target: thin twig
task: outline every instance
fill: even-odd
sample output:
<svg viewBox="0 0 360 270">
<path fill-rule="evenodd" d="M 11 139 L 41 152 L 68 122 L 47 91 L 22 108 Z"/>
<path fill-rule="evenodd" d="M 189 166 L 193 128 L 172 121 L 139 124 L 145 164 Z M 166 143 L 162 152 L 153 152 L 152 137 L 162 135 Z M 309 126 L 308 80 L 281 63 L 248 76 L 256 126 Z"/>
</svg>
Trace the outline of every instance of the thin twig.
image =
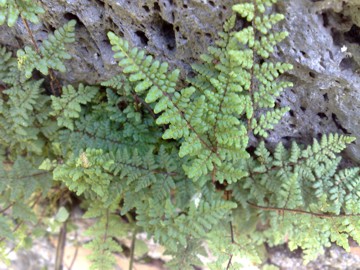
<svg viewBox="0 0 360 270">
<path fill-rule="evenodd" d="M 75 231 L 75 240 L 77 244 L 76 247 L 75 252 L 70 265 L 68 268 L 68 270 L 71 270 L 76 260 L 78 253 L 79 246 L 77 242 L 78 242 L 78 234 L 76 229 Z"/>
<path fill-rule="evenodd" d="M 8 205 L 8 206 L 1 210 L 0 209 L 0 214 L 5 212 L 7 210 L 14 205 L 14 202 Z"/>
<path fill-rule="evenodd" d="M 58 238 L 58 242 L 57 246 L 56 255 L 55 265 L 54 269 L 57 270 L 62 270 L 63 268 L 63 261 L 65 245 L 66 241 L 67 227 L 67 221 L 66 221 L 62 224 Z"/>
<path fill-rule="evenodd" d="M 60 92 L 61 86 L 59 82 L 56 78 L 52 69 L 49 69 L 50 83 L 50 87 L 53 95 L 56 96 L 60 95 L 60 93 L 58 93 L 57 93 L 56 89 L 59 89 L 59 92 Z M 41 56 L 43 56 L 42 55 L 38 46 L 36 42 L 33 34 L 26 19 L 22 16 L 21 17 L 22 21 L 30 37 L 32 43 L 34 47 L 37 54 Z"/>
<path fill-rule="evenodd" d="M 230 227 L 230 232 L 231 240 L 231 244 L 235 244 L 234 232 L 233 227 L 233 225 L 231 219 L 229 223 Z M 231 266 L 233 255 L 234 254 L 230 254 L 230 257 L 227 265 L 226 270 L 229 270 Z M 227 200 L 231 199 L 230 198 L 230 194 L 228 193 L 226 193 Z"/>
<path fill-rule="evenodd" d="M 131 246 L 130 255 L 129 270 L 133 270 L 134 259 L 135 249 L 136 237 L 137 231 L 135 228 L 133 232 Z"/>
<path fill-rule="evenodd" d="M 215 184 L 216 182 L 216 166 L 214 162 L 213 163 L 213 168 L 211 176 L 212 180 L 212 183 Z"/>
<path fill-rule="evenodd" d="M 31 39 L 33 45 L 37 54 L 40 54 L 40 51 L 38 46 L 36 42 L 32 32 L 26 19 L 22 16 L 21 17 L 22 21 L 25 26 L 26 29 Z"/>
<path fill-rule="evenodd" d="M 229 270 L 231 266 L 233 254 L 231 254 L 227 265 L 226 270 Z"/>
<path fill-rule="evenodd" d="M 154 120 L 156 120 L 156 115 L 152 108 L 150 107 L 148 103 L 144 102 L 146 101 L 141 98 L 141 97 L 134 93 L 132 93 L 133 97 L 136 103 L 137 102 L 138 102 L 142 104 L 149 112 Z"/>
<path fill-rule="evenodd" d="M 233 226 L 231 221 L 229 222 L 230 226 L 231 240 L 232 245 L 233 244 L 235 243 L 234 237 Z M 231 266 L 233 255 L 234 254 L 230 254 L 230 257 L 227 265 L 226 270 L 229 270 Z"/>
<path fill-rule="evenodd" d="M 360 214 L 341 214 L 335 215 L 337 214 L 316 213 L 299 209 L 295 209 L 283 208 L 273 207 L 263 206 L 257 205 L 248 201 L 247 202 L 251 207 L 259 209 L 266 211 L 276 211 L 284 213 L 284 212 L 288 212 L 298 214 L 303 214 L 315 216 L 323 218 L 327 218 L 346 217 L 359 217 L 360 215 Z"/>
</svg>

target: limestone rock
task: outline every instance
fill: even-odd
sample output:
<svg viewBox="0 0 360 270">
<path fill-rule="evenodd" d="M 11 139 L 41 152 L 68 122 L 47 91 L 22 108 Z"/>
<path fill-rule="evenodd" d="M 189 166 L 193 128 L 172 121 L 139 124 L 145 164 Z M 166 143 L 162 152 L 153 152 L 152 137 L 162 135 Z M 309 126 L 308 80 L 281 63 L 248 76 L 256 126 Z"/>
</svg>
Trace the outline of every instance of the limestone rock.
<svg viewBox="0 0 360 270">
<path fill-rule="evenodd" d="M 290 32 L 288 39 L 279 46 L 274 58 L 292 63 L 295 69 L 288 74 L 288 79 L 294 83 L 294 87 L 286 91 L 278 100 L 279 104 L 290 106 L 291 110 L 271 134 L 267 142 L 275 143 L 281 140 L 286 143 L 294 139 L 303 144 L 311 143 L 311 137 L 319 138 L 323 133 L 336 132 L 353 135 L 360 139 L 360 86 L 360 33 L 359 20 L 356 12 L 360 7 L 358 0 L 329 1 L 301 0 L 291 1 L 279 0 L 275 8 L 286 15 L 286 21 L 279 27 Z M 46 11 L 42 18 L 42 25 L 30 25 L 36 39 L 40 43 L 52 31 L 71 19 L 77 20 L 77 41 L 69 50 L 74 58 L 67 62 L 68 72 L 64 74 L 56 74 L 63 82 L 97 84 L 119 72 L 115 62 L 106 33 L 112 31 L 128 40 L 134 45 L 144 48 L 157 58 L 168 61 L 172 67 L 181 67 L 183 77 L 191 72 L 190 64 L 197 61 L 199 54 L 205 51 L 207 46 L 214 41 L 225 19 L 229 16 L 231 7 L 237 0 L 53 0 L 40 0 L 41 4 Z M 31 43 L 23 23 L 19 20 L 14 28 L 0 25 L 0 43 L 15 51 L 25 45 Z M 360 142 L 355 142 L 349 149 L 347 153 L 354 161 L 360 161 Z"/>
</svg>

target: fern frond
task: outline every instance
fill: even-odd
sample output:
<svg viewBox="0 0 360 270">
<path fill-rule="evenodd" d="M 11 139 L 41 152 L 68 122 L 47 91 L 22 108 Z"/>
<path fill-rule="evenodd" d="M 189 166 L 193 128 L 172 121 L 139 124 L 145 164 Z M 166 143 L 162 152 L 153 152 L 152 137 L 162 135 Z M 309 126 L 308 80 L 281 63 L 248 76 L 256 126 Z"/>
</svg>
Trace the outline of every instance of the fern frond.
<svg viewBox="0 0 360 270">
<path fill-rule="evenodd" d="M 289 111 L 289 108 L 285 107 L 286 108 L 277 109 L 273 110 L 261 115 L 259 119 L 253 118 L 252 122 L 252 126 L 251 126 L 255 135 L 259 134 L 261 136 L 267 138 L 268 134 L 266 130 L 270 130 L 274 128 L 274 124 L 275 126 L 281 119 L 284 114 Z"/>
<path fill-rule="evenodd" d="M 75 27 L 76 21 L 72 20 L 60 28 L 55 30 L 54 34 L 50 34 L 47 39 L 43 41 L 42 45 L 38 51 L 36 51 L 30 47 L 26 46 L 23 51 L 23 48 L 17 51 L 18 62 L 18 66 L 19 70 L 23 71 L 26 77 L 30 78 L 34 69 L 38 70 L 45 75 L 48 75 L 49 69 L 53 69 L 62 72 L 66 71 L 65 64 L 64 66 L 63 61 L 72 58 L 65 46 L 66 43 L 73 43 L 75 40 Z"/>
<path fill-rule="evenodd" d="M 48 96 L 42 94 L 43 90 L 41 87 L 42 80 L 34 81 L 19 82 L 15 85 L 11 86 L 10 84 L 7 90 L 2 91 L 3 97 L 0 103 L 0 144 L 6 147 L 8 147 L 15 160 L 16 155 L 24 151 L 31 153 L 41 154 L 43 151 L 43 146 L 45 142 L 44 138 L 39 138 L 39 134 L 50 135 L 50 131 L 48 128 L 53 124 L 48 114 L 49 100 Z"/>
<path fill-rule="evenodd" d="M 120 237 L 125 235 L 130 228 L 123 222 L 122 222 L 118 215 L 111 214 L 111 210 L 115 207 L 111 206 L 107 208 L 100 208 L 98 209 L 90 208 L 88 212 L 84 214 L 83 218 L 94 217 L 99 217 L 96 223 L 87 230 L 84 234 L 93 238 L 90 242 L 85 245 L 85 247 L 91 249 L 93 253 L 88 256 L 92 264 L 90 269 L 101 269 L 108 270 L 113 269 L 116 262 L 114 255 L 114 253 L 118 253 L 122 251 L 120 244 L 115 241 L 112 237 Z M 92 213 L 89 215 L 90 211 Z"/>
<path fill-rule="evenodd" d="M 35 1 L 31 0 L 0 0 L 0 25 L 2 25 L 6 20 L 9 27 L 14 26 L 19 16 L 20 16 L 34 23 L 39 23 L 38 15 L 42 14 L 46 11 Z"/>
<path fill-rule="evenodd" d="M 20 157 L 15 160 L 14 164 L 3 164 L 0 168 L 0 193 L 6 193 L 10 201 L 15 201 L 19 198 L 22 198 L 22 200 L 26 200 L 36 191 L 41 191 L 45 193 L 50 189 L 51 185 L 52 178 L 51 172 L 40 170 L 38 168 L 38 164 L 33 164 L 29 161 Z"/>
<path fill-rule="evenodd" d="M 26 79 L 24 75 L 18 69 L 17 60 L 14 56 L 13 58 L 11 52 L 7 51 L 5 47 L 0 47 L 0 81 L 1 83 L 6 85 L 7 86 L 14 86 L 25 83 Z"/>
<path fill-rule="evenodd" d="M 97 87 L 86 86 L 84 87 L 81 83 L 77 91 L 70 85 L 63 87 L 62 92 L 62 96 L 60 97 L 51 96 L 53 112 L 50 114 L 57 117 L 57 122 L 60 127 L 65 127 L 71 130 L 74 130 L 74 119 L 79 118 L 81 110 L 81 105 L 84 105 L 91 101 L 98 91 Z"/>
<path fill-rule="evenodd" d="M 66 163 L 55 168 L 53 175 L 55 181 L 56 180 L 63 181 L 70 190 L 74 191 L 78 196 L 84 193 L 89 196 L 94 196 L 104 201 L 108 200 L 110 192 L 110 184 L 113 178 L 114 177 L 103 169 L 108 167 L 113 161 L 105 159 L 102 150 L 92 149 L 86 149 L 86 151 L 79 154 L 79 156 L 72 156 Z"/>
</svg>

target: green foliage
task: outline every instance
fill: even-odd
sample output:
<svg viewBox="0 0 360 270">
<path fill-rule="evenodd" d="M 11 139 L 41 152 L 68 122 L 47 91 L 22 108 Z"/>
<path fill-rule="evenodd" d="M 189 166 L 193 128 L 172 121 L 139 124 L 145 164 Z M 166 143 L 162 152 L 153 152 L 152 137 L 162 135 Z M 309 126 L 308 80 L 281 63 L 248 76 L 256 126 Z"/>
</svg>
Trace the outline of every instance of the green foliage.
<svg viewBox="0 0 360 270">
<path fill-rule="evenodd" d="M 113 255 L 114 252 L 121 252 L 122 248 L 113 238 L 117 237 L 118 238 L 126 236 L 127 233 L 130 228 L 126 223 L 122 222 L 118 215 L 113 214 L 110 212 L 116 210 L 117 205 L 115 204 L 106 208 L 100 208 L 95 204 L 88 209 L 83 218 L 98 218 L 97 222 L 91 227 L 87 230 L 85 234 L 92 237 L 92 241 L 88 243 L 85 247 L 90 248 L 93 252 L 89 258 L 92 263 L 91 269 L 101 269 L 108 270 L 114 269 L 115 259 Z"/>
<path fill-rule="evenodd" d="M 26 79 L 20 71 L 18 70 L 17 65 L 17 59 L 13 57 L 11 52 L 7 51 L 5 47 L 0 47 L 0 80 L 3 84 L 14 85 L 12 86 L 17 85 L 26 81 Z"/>
<path fill-rule="evenodd" d="M 55 154 L 50 142 L 57 139 L 59 128 L 51 115 L 51 99 L 42 86 L 43 80 L 28 80 L 18 68 L 18 59 L 14 58 L 5 48 L 0 48 L 0 61 L 1 65 L 0 72 L 0 137 L 1 160 L 0 173 L 0 190 L 1 234 L 0 238 L 1 246 L 0 258 L 4 258 L 5 254 L 4 244 L 13 241 L 14 249 L 18 246 L 26 247 L 29 242 L 29 235 L 35 225 L 40 225 L 39 213 L 34 210 L 39 201 L 50 195 L 49 191 L 53 187 L 53 180 L 52 167 L 47 170 L 38 169 L 46 157 L 53 158 Z M 19 1 L 8 1 L 9 6 Z M 26 1 L 31 7 L 32 1 Z"/>
<path fill-rule="evenodd" d="M 306 262 L 313 259 L 334 241 L 348 250 L 347 238 L 351 236 L 360 243 L 359 221 L 360 169 L 340 166 L 341 158 L 337 155 L 355 138 L 333 134 L 325 135 L 307 148 L 294 142 L 289 148 L 280 143 L 271 152 L 261 140 L 267 137 L 289 109 L 277 107 L 276 100 L 291 83 L 277 79 L 292 68 L 290 64 L 273 61 L 270 56 L 275 51 L 275 46 L 287 36 L 287 32 L 277 32 L 272 29 L 285 16 L 269 11 L 275 1 L 257 0 L 250 3 L 241 3 L 233 6 L 233 15 L 226 21 L 217 41 L 201 58 L 201 63 L 191 64 L 196 76 L 187 78 L 187 86 L 179 87 L 180 70 L 171 71 L 168 64 L 157 60 L 110 32 L 108 36 L 122 73 L 97 86 L 64 86 L 59 96 L 51 95 L 43 87 L 43 79 L 30 79 L 34 67 L 47 76 L 51 69 L 65 71 L 64 60 L 70 57 L 63 44 L 74 41 L 75 22 L 71 21 L 51 35 L 39 49 L 27 47 L 18 51 L 16 60 L 5 48 L 0 48 L 0 101 L 0 195 L 0 256 L 4 256 L 4 241 L 27 242 L 28 223 L 41 223 L 34 208 L 42 200 L 46 204 L 53 202 L 45 213 L 60 222 L 71 222 L 71 197 L 77 197 L 85 210 L 84 218 L 96 220 L 86 233 L 92 240 L 86 245 L 94 251 L 90 257 L 93 269 L 113 269 L 115 262 L 114 254 L 123 252 L 119 241 L 132 235 L 131 251 L 136 250 L 136 233 L 144 232 L 165 247 L 173 259 L 167 264 L 172 269 L 192 269 L 203 264 L 212 269 L 239 269 L 243 267 L 238 258 L 245 257 L 255 263 L 262 263 L 264 256 L 264 243 L 275 245 L 286 242 L 291 249 L 302 248 Z M 1 12 L 18 1 L 0 0 Z M 248 21 L 242 29 L 236 30 L 237 15 Z M 205 263 L 202 259 L 210 254 L 217 259 Z M 250 137 L 255 150 L 248 149 Z M 30 11 L 33 4 L 26 3 Z M 14 20 L 14 15 L 9 16 L 10 22 Z"/>
<path fill-rule="evenodd" d="M 26 77 L 30 78 L 34 69 L 39 70 L 43 75 L 48 75 L 49 69 L 53 69 L 62 72 L 66 71 L 65 65 L 63 64 L 63 60 L 70 59 L 70 55 L 65 47 L 65 43 L 73 43 L 75 40 L 75 27 L 76 21 L 72 20 L 60 28 L 55 30 L 54 34 L 50 34 L 46 40 L 44 40 L 41 46 L 38 50 L 27 46 L 23 49 L 18 50 L 17 54 L 18 60 L 18 64 L 19 70 L 23 71 Z"/>
<path fill-rule="evenodd" d="M 264 143 L 260 144 L 255 152 L 256 157 L 248 160 L 243 164 L 249 172 L 249 176 L 245 178 L 243 182 L 234 184 L 228 187 L 234 192 L 234 198 L 245 207 L 252 206 L 260 210 L 262 222 L 270 224 L 259 234 L 255 233 L 257 241 L 266 242 L 274 245 L 282 243 L 286 237 L 291 250 L 300 247 L 304 250 L 304 257 L 306 261 L 316 258 L 318 253 L 322 251 L 323 246 L 330 246 L 330 240 L 349 250 L 347 238 L 349 235 L 358 239 L 359 235 L 357 230 L 360 220 L 357 216 L 360 212 L 358 203 L 359 197 L 359 181 L 358 168 L 336 170 L 340 160 L 335 154 L 340 152 L 355 138 L 330 134 L 329 136 L 324 135 L 319 143 L 316 139 L 312 145 L 302 149 L 294 142 L 288 151 L 282 144 L 278 144 L 273 154 L 266 149 Z M 281 218 L 270 210 L 284 211 Z M 333 218 L 341 215 L 344 218 Z"/>
<path fill-rule="evenodd" d="M 254 27 L 249 27 L 238 32 L 232 33 L 235 23 L 235 16 L 231 17 L 224 27 L 224 32 L 218 33 L 222 39 L 217 43 L 219 48 L 209 47 L 209 54 L 202 56 L 204 64 L 194 64 L 193 68 L 200 74 L 194 78 L 189 80 L 193 85 L 175 92 L 175 87 L 179 74 L 178 69 L 168 73 L 168 63 L 161 63 L 146 55 L 144 51 L 130 48 L 128 42 L 115 36 L 111 31 L 108 35 L 117 59 L 125 74 L 129 74 L 129 80 L 134 83 L 135 92 L 142 93 L 148 90 L 145 101 L 149 103 L 155 103 L 154 112 L 160 115 L 155 122 L 159 125 L 170 125 L 163 135 L 163 139 L 182 139 L 179 155 L 192 157 L 184 167 L 188 177 L 196 180 L 206 175 L 217 167 L 222 168 L 230 162 L 234 163 L 249 156 L 245 149 L 248 143 L 248 129 L 254 129 L 255 133 L 263 136 L 267 136 L 265 129 L 271 129 L 288 109 L 269 111 L 257 120 L 253 115 L 254 109 L 265 108 L 273 108 L 275 104 L 275 99 L 283 89 L 291 84 L 286 82 L 278 83 L 274 81 L 279 75 L 287 70 L 291 69 L 291 65 L 279 63 L 264 63 L 260 65 L 253 62 L 255 55 L 263 56 L 264 52 L 272 51 L 271 47 L 285 37 L 286 33 L 282 32 L 274 38 L 270 32 L 267 39 L 260 43 L 248 42 L 248 37 L 255 39 L 255 32 L 265 27 L 269 29 L 284 16 L 275 14 L 272 18 L 258 19 Z M 224 177 L 225 171 L 215 169 L 215 178 Z M 255 80 L 259 89 L 257 93 L 257 98 L 252 97 Z M 251 118 L 251 126 L 248 125 Z"/>
<path fill-rule="evenodd" d="M 57 118 L 57 122 L 59 127 L 65 127 L 71 130 L 75 129 L 74 128 L 73 119 L 79 118 L 81 110 L 81 104 L 86 105 L 97 93 L 98 89 L 97 87 L 83 86 L 81 83 L 77 91 L 70 85 L 62 88 L 62 96 L 58 97 L 52 96 L 52 104 L 51 104 L 53 111 L 51 114 Z"/>
<path fill-rule="evenodd" d="M 38 15 L 45 12 L 43 8 L 38 4 L 38 1 L 30 0 L 0 0 L 0 25 L 4 24 L 7 18 L 7 23 L 9 27 L 14 26 L 19 16 L 30 21 L 34 23 L 39 23 Z"/>
</svg>

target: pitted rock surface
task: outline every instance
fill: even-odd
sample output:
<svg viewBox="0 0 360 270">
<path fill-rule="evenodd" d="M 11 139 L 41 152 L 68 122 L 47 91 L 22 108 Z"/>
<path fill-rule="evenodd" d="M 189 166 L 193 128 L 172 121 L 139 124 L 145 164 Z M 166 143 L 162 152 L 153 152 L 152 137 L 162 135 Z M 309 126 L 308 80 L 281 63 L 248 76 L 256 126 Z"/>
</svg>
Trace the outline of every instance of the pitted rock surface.
<svg viewBox="0 0 360 270">
<path fill-rule="evenodd" d="M 286 20 L 277 28 L 287 30 L 290 34 L 286 40 L 280 44 L 274 57 L 277 60 L 291 62 L 295 68 L 286 77 L 294 83 L 294 87 L 284 92 L 278 101 L 280 105 L 287 105 L 292 109 L 271 134 L 267 141 L 271 144 L 281 141 L 287 144 L 292 140 L 306 144 L 311 143 L 313 137 L 318 138 L 323 134 L 334 132 L 356 136 L 360 141 L 360 86 L 360 25 L 359 13 L 360 5 L 359 0 L 299 0 L 293 1 L 279 0 L 275 10 L 286 14 Z M 128 40 L 131 44 L 145 49 L 156 58 L 170 62 L 171 67 L 181 67 L 183 77 L 191 72 L 190 64 L 197 61 L 200 54 L 206 51 L 207 46 L 214 42 L 224 21 L 230 14 L 232 5 L 239 2 L 238 0 L 61 0 L 40 0 L 46 12 L 41 18 L 42 24 L 30 26 L 39 44 L 48 34 L 71 19 L 77 20 L 76 35 L 76 43 L 68 49 L 74 58 L 66 63 L 69 72 L 57 76 L 66 83 L 80 83 L 97 84 L 118 73 L 119 69 L 116 65 L 106 33 L 112 31 Z M 0 43 L 15 51 L 20 48 L 31 43 L 23 23 L 19 20 L 15 27 L 0 26 Z M 355 161 L 360 161 L 360 142 L 354 142 L 347 151 L 347 155 Z"/>
<path fill-rule="evenodd" d="M 318 1 L 301 0 L 297 1 L 289 1 L 278 6 L 281 12 L 286 13 L 286 22 L 284 26 L 290 35 L 279 47 L 277 58 L 294 64 L 294 69 L 288 79 L 294 82 L 294 87 L 286 91 L 281 98 L 281 104 L 290 106 L 291 110 L 289 114 L 282 122 L 272 136 L 272 141 L 279 141 L 280 137 L 288 141 L 294 138 L 298 141 L 305 143 L 311 143 L 311 137 L 319 138 L 323 134 L 334 132 L 351 135 L 360 139 L 360 125 L 359 121 L 360 111 L 360 88 L 359 65 L 357 64 L 360 59 L 359 43 L 355 43 L 352 39 L 356 39 L 355 33 L 351 33 L 351 29 L 356 25 L 347 15 L 347 7 L 344 2 L 343 9 L 337 13 L 330 7 L 322 4 L 330 1 Z M 347 153 L 354 161 L 360 161 L 360 142 L 355 142 L 348 148 Z"/>
</svg>

